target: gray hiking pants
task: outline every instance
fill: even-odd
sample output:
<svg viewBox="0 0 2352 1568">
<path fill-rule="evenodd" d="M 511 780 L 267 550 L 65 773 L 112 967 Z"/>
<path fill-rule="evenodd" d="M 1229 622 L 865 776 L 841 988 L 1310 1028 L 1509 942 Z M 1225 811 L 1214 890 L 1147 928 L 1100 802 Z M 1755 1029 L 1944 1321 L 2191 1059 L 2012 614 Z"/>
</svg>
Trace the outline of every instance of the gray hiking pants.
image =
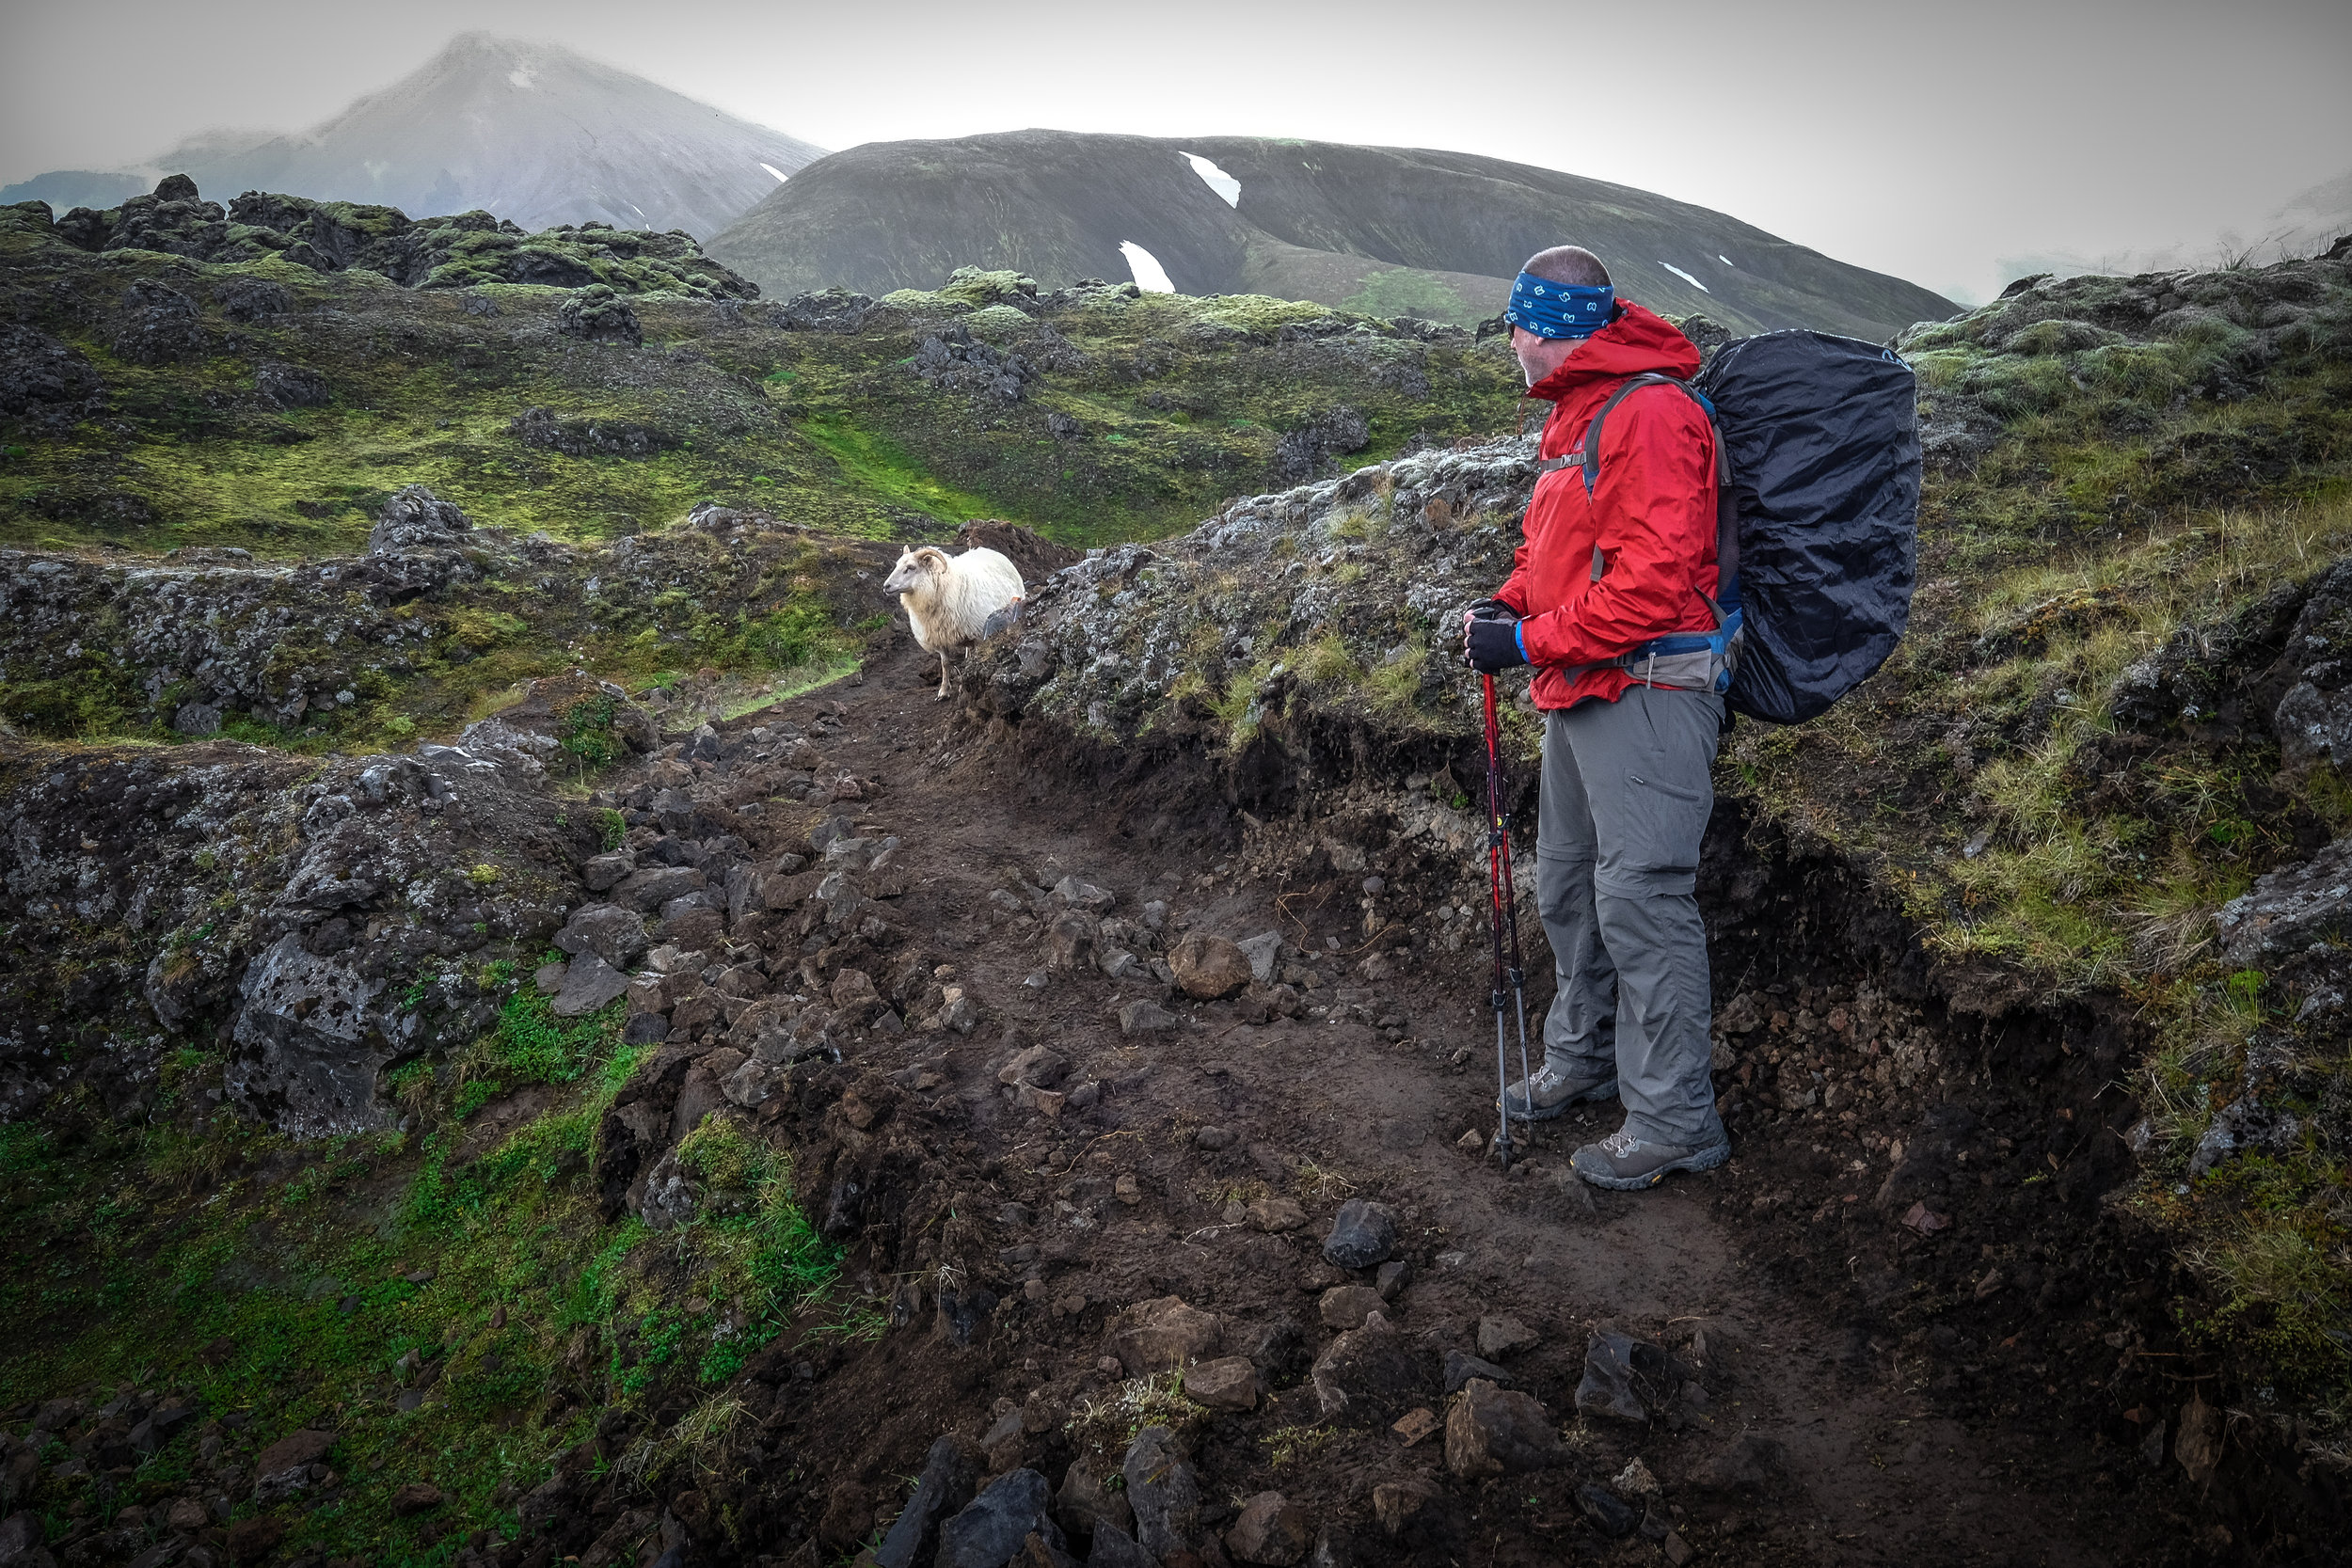
<svg viewBox="0 0 2352 1568">
<path fill-rule="evenodd" d="M 1711 994 L 1705 930 L 1693 892 L 1701 842 L 1712 805 L 1710 767 L 1719 740 L 1724 704 L 1714 694 L 1636 686 L 1614 703 L 1596 700 L 1546 714 L 1537 842 L 1539 910 L 1554 957 L 1557 990 L 1542 1027 L 1547 1059 L 1557 1071 L 1582 1076 L 1615 1068 L 1628 1129 L 1647 1142 L 1708 1146 L 1724 1138 L 1709 1077 Z"/>
</svg>

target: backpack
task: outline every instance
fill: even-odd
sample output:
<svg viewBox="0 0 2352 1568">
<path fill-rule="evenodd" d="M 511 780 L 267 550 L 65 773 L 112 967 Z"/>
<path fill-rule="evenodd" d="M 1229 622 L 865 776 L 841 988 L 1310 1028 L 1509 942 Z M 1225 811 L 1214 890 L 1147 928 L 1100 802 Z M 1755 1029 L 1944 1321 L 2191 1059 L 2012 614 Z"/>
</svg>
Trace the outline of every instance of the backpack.
<svg viewBox="0 0 2352 1568">
<path fill-rule="evenodd" d="M 1565 461 L 1581 468 L 1588 498 L 1597 484 L 1603 423 L 1617 402 L 1653 383 L 1680 388 L 1707 413 L 1718 437 L 1719 575 L 1715 633 L 1662 637 L 1612 661 L 1661 683 L 1717 690 L 1732 710 L 1777 723 L 1793 723 L 1820 713 L 1883 664 L 1904 633 L 1915 576 L 1916 523 L 1922 476 L 1914 372 L 1890 350 L 1852 339 L 1805 330 L 1786 330 L 1733 341 L 1690 383 L 1653 373 L 1629 377 L 1590 421 L 1581 451 Z"/>
</svg>

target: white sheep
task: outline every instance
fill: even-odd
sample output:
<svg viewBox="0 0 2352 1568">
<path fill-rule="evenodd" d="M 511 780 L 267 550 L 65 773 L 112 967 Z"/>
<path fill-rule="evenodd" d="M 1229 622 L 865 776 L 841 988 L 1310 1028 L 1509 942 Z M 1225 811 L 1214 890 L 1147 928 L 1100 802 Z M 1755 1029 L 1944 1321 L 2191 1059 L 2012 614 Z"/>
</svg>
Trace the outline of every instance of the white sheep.
<svg viewBox="0 0 2352 1568">
<path fill-rule="evenodd" d="M 898 594 L 919 646 L 940 657 L 941 678 L 937 698 L 944 701 L 949 696 L 948 650 L 971 647 L 1009 627 L 1018 617 L 1026 592 L 1018 569 L 1008 557 L 991 548 L 974 547 L 954 558 L 935 547 L 924 546 L 904 551 L 883 587 Z"/>
</svg>

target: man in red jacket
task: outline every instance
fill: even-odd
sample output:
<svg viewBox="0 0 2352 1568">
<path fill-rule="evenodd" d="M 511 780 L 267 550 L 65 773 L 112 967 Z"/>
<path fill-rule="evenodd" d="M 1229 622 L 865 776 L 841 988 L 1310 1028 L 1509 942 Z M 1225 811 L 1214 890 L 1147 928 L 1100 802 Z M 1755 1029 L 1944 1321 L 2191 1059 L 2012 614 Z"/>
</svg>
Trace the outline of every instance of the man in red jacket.
<svg viewBox="0 0 2352 1568">
<path fill-rule="evenodd" d="M 1709 1083 L 1710 986 L 1705 931 L 1693 893 L 1701 843 L 1712 802 L 1710 769 L 1724 714 L 1707 656 L 1653 662 L 1657 639 L 1715 630 L 1717 475 L 1714 433 L 1703 409 L 1675 387 L 1637 387 L 1609 412 L 1590 496 L 1581 466 L 1588 423 L 1629 377 L 1649 372 L 1685 380 L 1700 368 L 1699 351 L 1661 316 L 1615 296 L 1600 260 L 1580 247 L 1557 247 L 1528 261 L 1505 313 L 1533 396 L 1554 404 L 1540 437 L 1545 468 L 1535 486 L 1510 580 L 1465 615 L 1466 659 L 1482 673 L 1534 665 L 1534 700 L 1545 718 L 1537 849 L 1539 908 L 1554 956 L 1557 990 L 1543 1024 L 1544 1066 L 1506 1092 L 1506 1113 L 1516 1119 L 1549 1119 L 1578 1101 L 1620 1099 L 1626 1117 L 1619 1131 L 1573 1153 L 1572 1167 L 1592 1184 L 1629 1191 L 1724 1163 L 1730 1149 Z"/>
</svg>

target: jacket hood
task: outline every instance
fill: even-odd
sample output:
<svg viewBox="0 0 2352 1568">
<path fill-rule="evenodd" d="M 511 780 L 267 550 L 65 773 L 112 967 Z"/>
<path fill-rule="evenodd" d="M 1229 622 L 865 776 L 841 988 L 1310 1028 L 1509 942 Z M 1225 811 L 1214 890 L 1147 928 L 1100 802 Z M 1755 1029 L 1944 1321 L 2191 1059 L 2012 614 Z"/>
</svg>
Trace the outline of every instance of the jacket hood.
<svg viewBox="0 0 2352 1568">
<path fill-rule="evenodd" d="M 1525 396 L 1557 404 L 1585 386 L 1651 372 L 1687 380 L 1697 372 L 1702 363 L 1699 349 L 1669 322 L 1635 302 L 1624 301 L 1618 318 L 1588 339 L 1556 372 L 1530 388 Z"/>
</svg>

